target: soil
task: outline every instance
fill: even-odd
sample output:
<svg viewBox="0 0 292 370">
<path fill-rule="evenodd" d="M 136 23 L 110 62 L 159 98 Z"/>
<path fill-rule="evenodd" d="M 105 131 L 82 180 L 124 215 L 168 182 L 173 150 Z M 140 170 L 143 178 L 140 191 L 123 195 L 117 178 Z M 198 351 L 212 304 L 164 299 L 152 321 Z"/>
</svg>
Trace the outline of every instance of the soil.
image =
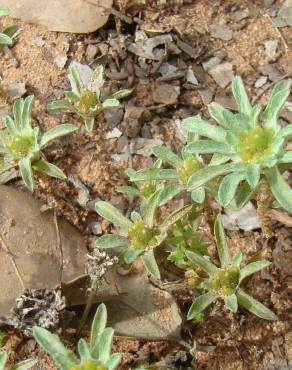
<svg viewBox="0 0 292 370">
<path fill-rule="evenodd" d="M 274 81 L 269 79 L 263 87 L 256 88 L 255 83 L 262 75 L 258 68 L 271 64 L 281 76 L 291 73 L 292 47 L 292 27 L 275 28 L 272 18 L 273 9 L 282 5 L 284 1 L 276 1 L 270 8 L 264 4 L 270 2 L 236 0 L 232 1 L 208 0 L 187 1 L 161 8 L 153 1 L 150 5 L 138 7 L 134 1 L 116 0 L 115 9 L 137 20 L 130 25 L 122 17 L 111 16 L 107 24 L 103 29 L 88 35 L 49 32 L 37 25 L 23 23 L 17 20 L 5 19 L 3 25 L 15 23 L 22 28 L 14 46 L 5 52 L 0 61 L 2 99 L 0 103 L 0 114 L 10 111 L 13 99 L 8 92 L 10 86 L 16 83 L 26 83 L 26 94 L 35 94 L 33 114 L 35 124 L 44 130 L 63 122 L 77 122 L 81 129 L 72 136 L 61 140 L 46 151 L 48 159 L 82 182 L 89 191 L 91 201 L 98 198 L 108 201 L 125 211 L 129 208 L 126 199 L 116 192 L 116 187 L 128 182 L 123 170 L 131 165 L 136 169 L 149 165 L 151 160 L 144 145 L 148 139 L 161 140 L 176 149 L 183 145 L 173 122 L 200 112 L 207 117 L 206 100 L 215 100 L 232 107 L 234 103 L 231 97 L 230 84 L 221 88 L 201 66 L 214 55 L 232 65 L 233 73 L 242 75 L 251 98 L 265 104 L 269 94 L 267 87 Z M 262 320 L 241 309 L 236 315 L 226 311 L 220 302 L 209 308 L 206 322 L 197 325 L 186 322 L 182 328 L 182 337 L 190 343 L 196 343 L 198 350 L 194 355 L 195 369 L 254 370 L 292 369 L 292 312 L 291 308 L 292 280 L 292 229 L 279 222 L 273 222 L 274 237 L 267 242 L 259 229 L 251 232 L 235 231 L 228 232 L 232 254 L 240 249 L 246 256 L 246 263 L 259 254 L 274 261 L 265 273 L 257 273 L 246 282 L 245 290 L 274 311 L 280 319 L 274 323 Z M 72 59 L 93 65 L 102 62 L 106 67 L 107 80 L 106 89 L 108 93 L 118 88 L 135 87 L 134 93 L 124 104 L 147 108 L 152 118 L 142 122 L 137 135 L 145 141 L 127 135 L 124 122 L 113 123 L 103 115 L 99 115 L 93 134 L 87 134 L 82 123 L 76 116 L 61 113 L 51 114 L 46 109 L 47 103 L 62 97 L 63 90 L 68 88 L 67 69 Z M 163 82 L 156 81 L 160 73 L 148 73 L 159 66 L 149 60 L 145 65 L 132 53 L 121 47 L 123 40 L 133 44 L 138 30 L 143 30 L 152 35 L 170 33 L 200 51 L 197 58 L 191 58 L 184 53 L 179 57 L 169 55 L 165 61 L 172 62 L 178 58 L 185 69 L 192 68 L 198 80 L 198 85 L 185 84 L 183 79 L 178 78 Z M 34 197 L 41 200 L 47 209 L 56 209 L 58 214 L 80 230 L 90 246 L 94 240 L 90 225 L 99 221 L 103 232 L 112 227 L 79 201 L 82 195 L 71 181 L 60 181 L 37 175 Z M 152 363 L 180 349 L 179 344 L 117 337 L 114 342 L 114 351 L 123 352 L 123 360 L 120 369 L 128 369 L 137 365 L 139 358 L 146 356 Z M 40 360 L 35 369 L 54 369 L 52 362 L 31 340 L 24 339 L 12 330 L 3 349 L 9 350 L 11 362 L 34 355 Z M 217 24 L 233 29 L 232 37 L 228 42 L 211 36 L 210 27 Z M 191 301 L 190 292 L 175 292 L 184 317 Z M 267 55 L 264 42 L 271 40 L 278 42 L 276 55 Z M 167 84 L 171 89 L 165 96 L 157 99 L 157 92 L 161 84 Z M 106 134 L 116 126 L 122 133 L 122 137 L 106 139 Z M 128 157 L 121 149 L 140 145 L 140 154 L 131 153 Z M 18 179 L 13 179 L 8 185 L 25 190 Z M 89 51 L 96 46 L 98 59 L 90 58 Z M 282 119 L 291 120 L 291 111 L 285 110 Z M 63 57 L 66 64 L 57 65 Z M 45 42 L 42 47 L 38 42 L 41 38 Z M 179 91 L 178 97 L 173 91 Z"/>
</svg>

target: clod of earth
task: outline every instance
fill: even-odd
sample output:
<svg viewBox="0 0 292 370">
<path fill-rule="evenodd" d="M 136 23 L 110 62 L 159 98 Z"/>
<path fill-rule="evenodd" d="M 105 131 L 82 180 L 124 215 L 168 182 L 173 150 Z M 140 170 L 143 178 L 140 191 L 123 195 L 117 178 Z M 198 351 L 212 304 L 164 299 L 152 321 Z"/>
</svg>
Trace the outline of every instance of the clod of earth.
<svg viewBox="0 0 292 370">
<path fill-rule="evenodd" d="M 85 244 L 82 237 L 76 229 L 63 220 L 58 220 L 59 232 L 61 243 L 60 247 L 57 230 L 52 213 L 40 211 L 40 203 L 27 194 L 6 186 L 0 186 L 0 218 L 1 222 L 0 237 L 0 264 L 2 268 L 3 278 L 0 284 L 0 315 L 6 315 L 15 304 L 15 300 L 25 289 L 40 288 L 54 288 L 60 281 L 62 264 L 62 282 L 67 282 L 84 273 L 85 258 L 86 252 Z M 63 255 L 63 264 L 61 263 Z"/>
<path fill-rule="evenodd" d="M 8 6 L 11 11 L 11 15 L 24 21 L 39 24 L 47 28 L 52 31 L 56 31 L 78 33 L 87 33 L 95 31 L 105 24 L 110 14 L 113 1 L 111 0 L 101 0 L 97 2 L 93 2 L 80 0 L 52 0 L 48 1 L 44 0 L 2 0 L 0 4 Z"/>
</svg>

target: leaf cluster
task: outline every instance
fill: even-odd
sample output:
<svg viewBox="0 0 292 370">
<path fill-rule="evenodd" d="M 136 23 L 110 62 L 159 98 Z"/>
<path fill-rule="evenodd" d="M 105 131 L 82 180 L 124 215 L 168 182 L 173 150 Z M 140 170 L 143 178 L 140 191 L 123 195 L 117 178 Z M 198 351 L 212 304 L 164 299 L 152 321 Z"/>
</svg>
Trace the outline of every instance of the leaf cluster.
<svg viewBox="0 0 292 370">
<path fill-rule="evenodd" d="M 37 362 L 36 360 L 32 359 L 28 359 L 23 361 L 22 361 L 12 367 L 11 370 L 28 370 L 32 368 Z M 0 370 L 5 370 L 8 358 L 8 354 L 6 352 L 2 351 L 1 353 L 0 351 Z"/>
<path fill-rule="evenodd" d="M 31 191 L 33 191 L 34 185 L 33 170 L 41 172 L 53 177 L 65 180 L 66 176 L 61 169 L 46 160 L 42 151 L 54 140 L 61 137 L 72 133 L 77 130 L 77 126 L 69 123 L 62 124 L 55 127 L 42 134 L 38 127 L 32 127 L 31 117 L 33 98 L 32 94 L 24 99 L 17 99 L 13 105 L 13 118 L 9 116 L 5 116 L 5 129 L 0 132 L 0 153 L 1 157 L 0 168 L 0 174 L 14 167 L 19 167 L 20 173 L 25 186 Z"/>
<path fill-rule="evenodd" d="M 69 79 L 71 86 L 71 91 L 65 91 L 64 94 L 67 100 L 59 100 L 51 102 L 48 106 L 48 109 L 53 111 L 62 110 L 75 113 L 83 119 L 86 129 L 89 133 L 93 130 L 95 119 L 100 113 L 107 109 L 116 108 L 120 106 L 119 100 L 126 97 L 131 94 L 132 90 L 126 89 L 120 90 L 108 97 L 102 97 L 102 92 L 101 90 L 104 84 L 104 67 L 100 64 L 93 72 L 88 66 L 87 73 L 82 73 L 82 68 L 85 66 L 75 63 L 71 63 L 69 70 Z"/>
<path fill-rule="evenodd" d="M 114 331 L 111 327 L 106 327 L 107 319 L 107 312 L 105 304 L 99 304 L 92 323 L 89 344 L 82 337 L 77 344 L 79 357 L 78 359 L 71 351 L 66 348 L 57 335 L 52 334 L 47 330 L 37 326 L 33 328 L 33 333 L 34 337 L 40 346 L 50 355 L 57 366 L 62 370 L 115 370 L 119 365 L 121 358 L 121 354 L 117 353 L 111 354 L 112 344 Z"/>
<path fill-rule="evenodd" d="M 9 46 L 13 44 L 14 40 L 15 37 L 19 29 L 19 27 L 15 25 L 11 25 L 13 26 L 9 26 L 2 31 L 4 32 L 0 32 L 0 51 L 2 51 L 7 44 Z M 9 16 L 10 15 L 10 11 L 8 7 L 4 5 L 0 5 L 0 17 L 7 16 Z"/>
</svg>

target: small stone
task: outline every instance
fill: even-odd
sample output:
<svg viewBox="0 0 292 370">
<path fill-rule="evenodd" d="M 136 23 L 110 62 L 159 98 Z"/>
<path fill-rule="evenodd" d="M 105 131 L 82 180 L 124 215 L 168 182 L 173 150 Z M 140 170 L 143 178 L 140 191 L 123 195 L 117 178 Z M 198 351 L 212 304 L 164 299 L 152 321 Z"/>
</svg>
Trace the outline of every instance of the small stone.
<svg viewBox="0 0 292 370">
<path fill-rule="evenodd" d="M 286 22 L 283 18 L 279 17 L 275 17 L 271 20 L 273 21 L 273 25 L 278 28 L 286 27 L 287 26 Z"/>
<path fill-rule="evenodd" d="M 61 69 L 63 69 L 64 68 L 66 63 L 68 59 L 68 57 L 67 56 L 63 56 L 59 55 L 61 56 L 56 56 L 54 59 L 54 63 Z"/>
<path fill-rule="evenodd" d="M 203 62 L 202 65 L 204 70 L 208 72 L 210 69 L 216 66 L 220 63 L 222 59 L 216 56 L 217 57 L 214 57 L 210 58 L 207 62 Z"/>
<path fill-rule="evenodd" d="M 127 136 L 131 138 L 134 138 L 138 136 L 140 131 L 143 124 L 148 121 L 151 117 L 151 113 L 146 109 L 141 107 L 131 106 L 126 106 L 124 118 L 123 125 L 125 128 Z"/>
<path fill-rule="evenodd" d="M 218 65 L 212 68 L 208 71 L 209 73 L 221 88 L 225 88 L 232 80 L 234 76 L 232 63 L 227 62 Z"/>
<path fill-rule="evenodd" d="M 241 229 L 245 231 L 249 231 L 260 228 L 260 223 L 255 208 L 251 202 L 249 202 L 239 210 L 225 209 L 225 214 L 220 215 L 224 228 L 231 230 L 237 230 Z"/>
<path fill-rule="evenodd" d="M 274 61 L 276 60 L 278 55 L 277 51 L 278 45 L 278 40 L 268 40 L 264 42 L 265 49 L 265 53 L 269 61 Z"/>
<path fill-rule="evenodd" d="M 259 88 L 266 84 L 267 80 L 268 80 L 267 76 L 261 76 L 261 77 L 257 79 L 254 86 L 257 88 Z"/>
<path fill-rule="evenodd" d="M 211 36 L 217 39 L 220 39 L 225 41 L 229 41 L 232 39 L 233 33 L 231 29 L 225 26 L 224 26 L 217 24 L 216 25 L 212 25 L 210 26 L 211 32 Z"/>
<path fill-rule="evenodd" d="M 273 4 L 275 0 L 264 0 L 264 5 L 267 7 L 271 7 Z"/>
<path fill-rule="evenodd" d="M 177 102 L 180 93 L 180 89 L 179 87 L 164 83 L 157 83 L 154 88 L 152 92 L 152 98 L 154 102 L 155 103 L 160 104 L 175 105 Z"/>
<path fill-rule="evenodd" d="M 104 112 L 104 116 L 107 123 L 107 127 L 110 129 L 114 128 L 117 125 L 122 122 L 124 116 L 124 112 L 123 108 L 114 108 L 112 109 L 107 110 Z"/>
<path fill-rule="evenodd" d="M 7 87 L 7 91 L 8 95 L 12 97 L 13 98 L 21 98 L 26 92 L 26 83 L 22 82 L 17 82 L 12 84 L 11 84 Z"/>
<path fill-rule="evenodd" d="M 207 88 L 203 89 L 198 89 L 198 92 L 205 106 L 211 103 L 214 95 L 214 90 L 210 88 Z"/>
<path fill-rule="evenodd" d="M 99 49 L 97 45 L 89 44 L 86 49 L 85 58 L 86 56 L 86 61 L 89 63 L 93 61 L 94 61 L 95 58 L 99 50 Z"/>
<path fill-rule="evenodd" d="M 258 66 L 258 71 L 263 75 L 268 76 L 269 80 L 270 80 L 273 82 L 283 77 L 282 73 L 276 68 L 274 64 L 266 64 L 266 65 L 259 67 Z"/>
<path fill-rule="evenodd" d="M 39 37 L 35 38 L 32 42 L 32 44 L 38 47 L 42 47 L 46 45 L 47 43 L 47 41 L 41 37 Z"/>
<path fill-rule="evenodd" d="M 163 144 L 162 140 L 158 139 L 157 139 L 135 138 L 137 139 L 131 141 L 130 146 L 131 153 L 141 155 L 145 157 L 148 157 L 152 155 L 152 150 L 154 146 L 161 145 Z"/>
<path fill-rule="evenodd" d="M 250 13 L 249 9 L 247 8 L 246 8 L 242 10 L 239 10 L 235 12 L 231 15 L 232 20 L 237 23 L 248 17 L 249 17 Z"/>
<path fill-rule="evenodd" d="M 100 235 L 102 234 L 102 230 L 101 225 L 99 222 L 93 222 L 91 223 L 90 223 L 88 228 L 90 233 L 91 232 L 94 235 Z"/>
<path fill-rule="evenodd" d="M 278 16 L 282 18 L 286 23 L 286 25 L 291 27 L 292 25 L 292 2 L 285 2 L 281 8 L 278 14 Z"/>
<path fill-rule="evenodd" d="M 237 106 L 234 98 L 231 94 L 230 96 L 220 93 L 217 93 L 215 97 L 214 101 L 224 107 L 235 111 L 237 110 Z"/>
<path fill-rule="evenodd" d="M 105 139 L 109 139 L 118 138 L 122 135 L 122 133 L 116 126 L 114 129 L 105 133 Z"/>
<path fill-rule="evenodd" d="M 198 81 L 195 75 L 194 76 L 194 72 L 190 66 L 187 70 L 185 78 L 186 78 L 186 81 L 194 85 L 198 85 Z"/>
</svg>

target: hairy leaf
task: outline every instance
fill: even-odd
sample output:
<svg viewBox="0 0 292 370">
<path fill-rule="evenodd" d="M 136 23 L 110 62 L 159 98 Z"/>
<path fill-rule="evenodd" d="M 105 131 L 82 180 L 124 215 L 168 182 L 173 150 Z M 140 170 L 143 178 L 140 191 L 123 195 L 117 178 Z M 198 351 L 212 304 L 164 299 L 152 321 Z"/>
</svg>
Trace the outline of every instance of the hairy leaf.
<svg viewBox="0 0 292 370">
<path fill-rule="evenodd" d="M 210 291 L 206 293 L 202 295 L 201 295 L 194 300 L 189 310 L 187 315 L 187 319 L 190 320 L 194 319 L 197 315 L 204 311 L 210 304 L 217 300 L 218 296 L 217 295 L 214 291 Z"/>
<path fill-rule="evenodd" d="M 107 220 L 111 222 L 117 227 L 127 230 L 133 226 L 133 223 L 129 220 L 116 208 L 109 203 L 104 201 L 98 201 L 95 206 L 96 212 L 101 216 Z"/>
<path fill-rule="evenodd" d="M 232 259 L 229 247 L 228 246 L 223 226 L 221 221 L 219 217 L 217 217 L 214 227 L 214 232 L 216 241 L 216 245 L 218 254 L 221 264 L 222 267 L 226 267 L 231 264 Z"/>
<path fill-rule="evenodd" d="M 147 270 L 154 278 L 159 279 L 160 279 L 160 273 L 154 254 L 153 249 L 151 249 L 147 251 L 142 255 L 142 260 Z"/>
<path fill-rule="evenodd" d="M 129 240 L 125 237 L 118 235 L 110 234 L 106 234 L 108 235 L 104 235 L 96 239 L 95 246 L 102 249 L 106 249 L 118 247 L 125 247 L 130 246 Z"/>
</svg>

